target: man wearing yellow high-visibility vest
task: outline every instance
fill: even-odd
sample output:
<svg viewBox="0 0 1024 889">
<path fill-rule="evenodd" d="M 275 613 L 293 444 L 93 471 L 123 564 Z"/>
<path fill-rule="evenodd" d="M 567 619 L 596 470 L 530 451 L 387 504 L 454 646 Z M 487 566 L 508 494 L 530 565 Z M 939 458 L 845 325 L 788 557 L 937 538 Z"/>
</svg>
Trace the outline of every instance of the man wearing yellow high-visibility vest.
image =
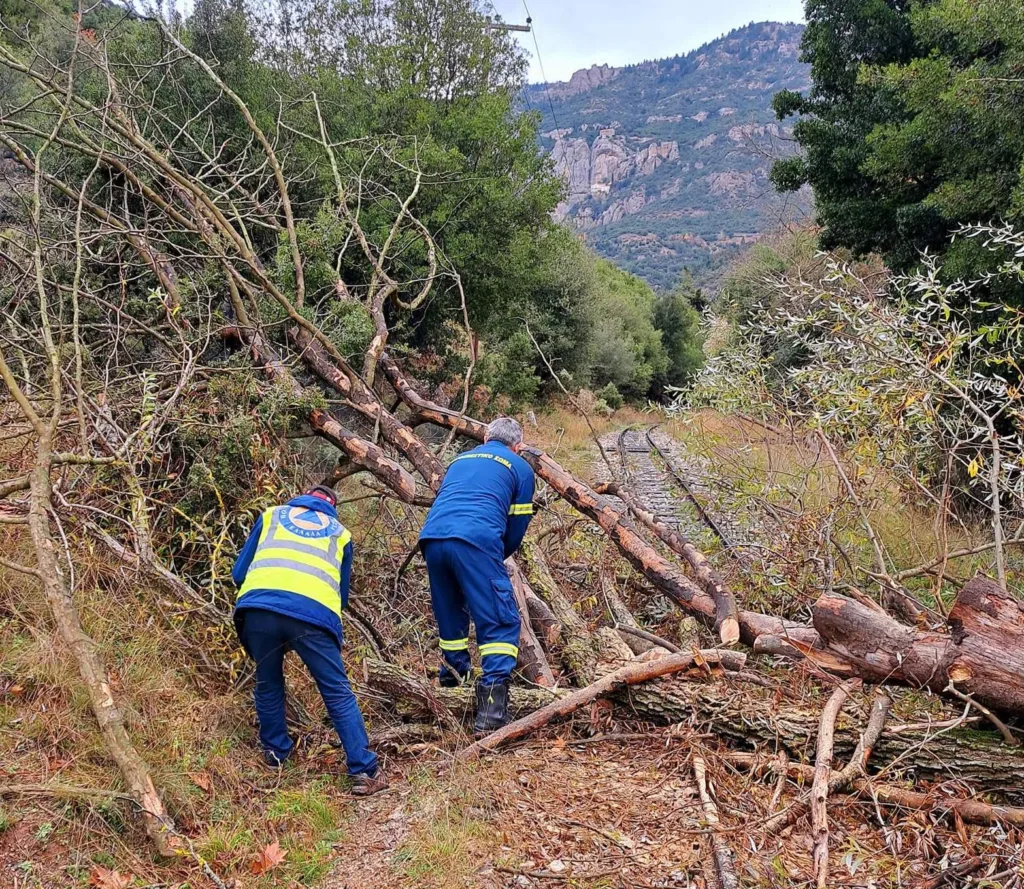
<svg viewBox="0 0 1024 889">
<path fill-rule="evenodd" d="M 234 565 L 232 577 L 239 589 L 234 616 L 241 643 L 256 663 L 254 698 L 259 724 L 259 735 L 267 762 L 274 767 L 288 760 L 294 745 L 286 728 L 283 659 L 288 649 L 296 652 L 312 674 L 344 749 L 355 795 L 369 795 L 385 788 L 388 784 L 369 742 L 362 714 L 347 678 L 341 656 L 342 636 L 341 609 L 347 605 L 353 550 L 351 535 L 338 519 L 334 490 L 318 485 L 283 505 L 266 510 L 258 519 Z"/>
</svg>

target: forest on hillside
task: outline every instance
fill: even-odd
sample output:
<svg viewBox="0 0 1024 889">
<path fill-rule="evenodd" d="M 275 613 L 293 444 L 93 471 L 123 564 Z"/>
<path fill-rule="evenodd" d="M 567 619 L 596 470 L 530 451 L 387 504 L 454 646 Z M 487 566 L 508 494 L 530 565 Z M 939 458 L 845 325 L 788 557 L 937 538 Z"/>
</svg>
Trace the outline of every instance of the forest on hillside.
<svg viewBox="0 0 1024 889">
<path fill-rule="evenodd" d="M 519 106 L 526 58 L 479 0 L 200 0 L 186 17 L 112 3 L 0 1 L 0 443 L 0 885 L 29 889 L 482 887 L 1019 886 L 1024 882 L 1024 245 L 1024 11 L 1019 0 L 807 0 L 801 59 L 810 65 L 811 87 L 774 98 L 800 150 L 777 160 L 771 177 L 781 191 L 812 187 L 818 219 L 813 227 L 767 232 L 707 291 L 686 277 L 662 293 L 592 252 L 552 215 L 565 192 L 539 142 L 540 115 Z M 233 624 L 235 559 L 265 511 L 316 485 L 329 490 L 355 548 L 351 595 L 342 615 L 344 662 L 392 786 L 359 800 L 316 684 L 289 653 L 287 721 L 296 756 L 268 767 L 256 740 L 253 667 Z M 442 681 L 439 633 L 417 536 L 454 460 L 490 435 L 489 421 L 509 413 L 521 421 L 535 517 L 521 549 L 504 562 L 520 634 L 507 725 L 474 738 L 472 687 Z"/>
</svg>

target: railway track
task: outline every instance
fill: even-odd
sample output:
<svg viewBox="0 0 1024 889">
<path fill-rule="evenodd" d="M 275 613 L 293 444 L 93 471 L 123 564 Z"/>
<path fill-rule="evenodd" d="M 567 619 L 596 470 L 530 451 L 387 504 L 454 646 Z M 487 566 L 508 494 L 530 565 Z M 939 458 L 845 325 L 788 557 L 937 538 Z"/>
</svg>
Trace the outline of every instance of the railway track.
<svg viewBox="0 0 1024 889">
<path fill-rule="evenodd" d="M 667 442 L 658 442 L 657 425 L 644 429 L 624 429 L 616 436 L 615 447 L 624 484 L 643 505 L 665 524 L 687 536 L 694 536 L 699 527 L 709 529 L 718 539 L 727 553 L 734 558 L 743 558 L 742 529 L 731 527 L 723 517 L 715 515 L 710 502 L 712 495 L 707 484 L 691 467 L 683 465 L 677 456 L 670 451 Z M 651 455 L 656 455 L 664 468 L 656 464 Z M 684 502 L 692 506 L 691 510 L 680 508 Z"/>
</svg>

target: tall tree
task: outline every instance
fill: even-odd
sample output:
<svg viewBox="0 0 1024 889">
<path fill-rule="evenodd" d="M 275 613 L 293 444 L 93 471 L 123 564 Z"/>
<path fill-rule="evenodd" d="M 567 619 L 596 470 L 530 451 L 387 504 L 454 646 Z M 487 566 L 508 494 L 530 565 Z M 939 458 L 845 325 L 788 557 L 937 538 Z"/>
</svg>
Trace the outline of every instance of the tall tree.
<svg viewBox="0 0 1024 889">
<path fill-rule="evenodd" d="M 962 224 L 1019 218 L 1024 210 L 1024 115 L 1019 114 L 1024 100 L 1024 5 L 1018 0 L 865 0 L 808 0 L 803 58 L 812 64 L 813 87 L 807 95 L 781 91 L 774 100 L 779 118 L 800 114 L 794 130 L 805 156 L 777 162 L 771 178 L 781 190 L 793 190 L 808 182 L 814 188 L 824 247 L 849 247 L 859 254 L 879 250 L 894 269 L 906 270 L 916 264 L 922 251 L 945 251 L 951 232 Z M 984 273 L 996 259 L 972 242 L 955 244 L 946 259 L 946 273 L 969 276 Z"/>
</svg>

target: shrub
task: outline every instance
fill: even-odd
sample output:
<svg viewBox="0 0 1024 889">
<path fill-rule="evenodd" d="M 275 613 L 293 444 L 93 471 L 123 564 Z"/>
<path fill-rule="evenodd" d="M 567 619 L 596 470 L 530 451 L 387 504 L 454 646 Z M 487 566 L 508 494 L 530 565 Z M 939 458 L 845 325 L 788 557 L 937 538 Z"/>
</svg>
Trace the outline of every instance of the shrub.
<svg viewBox="0 0 1024 889">
<path fill-rule="evenodd" d="M 624 399 L 614 383 L 610 382 L 600 390 L 597 394 L 598 399 L 603 402 L 613 411 L 620 409 L 624 403 Z"/>
</svg>

